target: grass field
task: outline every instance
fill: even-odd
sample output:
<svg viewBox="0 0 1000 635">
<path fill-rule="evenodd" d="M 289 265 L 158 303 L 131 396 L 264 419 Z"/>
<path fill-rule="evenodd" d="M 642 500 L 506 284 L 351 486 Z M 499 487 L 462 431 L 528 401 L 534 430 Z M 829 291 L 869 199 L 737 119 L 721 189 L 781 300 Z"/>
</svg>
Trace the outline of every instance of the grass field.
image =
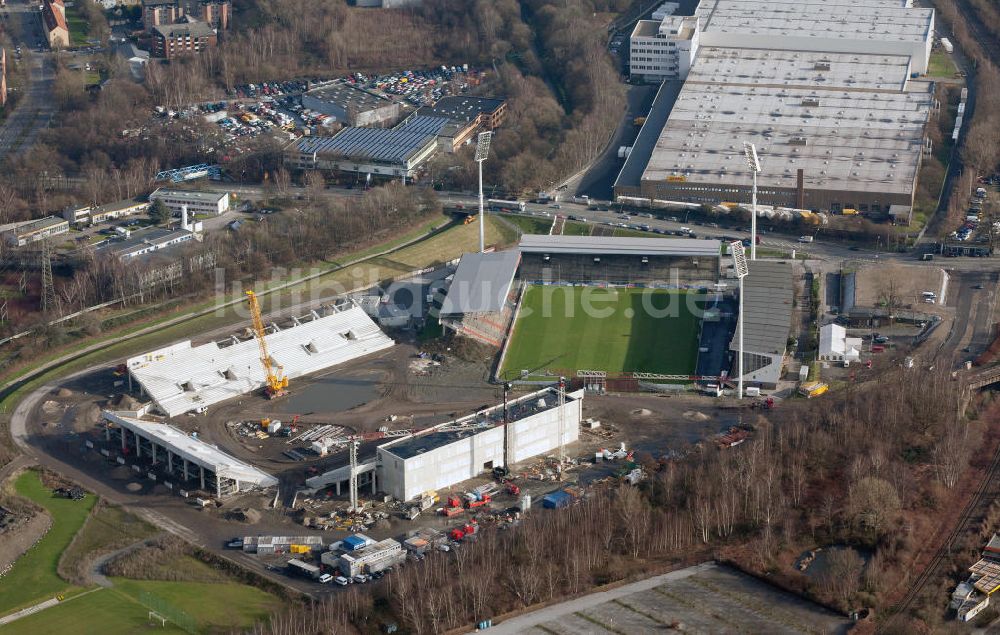
<svg viewBox="0 0 1000 635">
<path fill-rule="evenodd" d="M 927 75 L 931 77 L 942 77 L 951 78 L 957 70 L 952 57 L 942 50 L 936 50 L 931 53 L 929 62 Z"/>
<path fill-rule="evenodd" d="M 256 620 L 261 619 L 279 607 L 281 601 L 256 588 L 232 582 L 215 583 L 142 581 L 114 578 L 114 588 L 98 590 L 15 622 L 4 628 L 4 633 L 12 635 L 34 635 L 38 633 L 71 633 L 75 635 L 122 635 L 141 632 L 176 633 L 185 632 L 168 622 L 165 629 L 158 624 L 150 627 L 148 620 L 149 609 L 140 602 L 143 592 L 149 593 L 173 608 L 181 610 L 195 621 L 202 632 L 224 632 L 248 627 Z"/>
<path fill-rule="evenodd" d="M 49 598 L 59 594 L 66 594 L 76 590 L 58 576 L 57 569 L 60 557 L 86 520 L 96 500 L 94 496 L 88 494 L 84 500 L 77 501 L 54 497 L 51 491 L 43 486 L 36 471 L 27 471 L 15 481 L 15 492 L 47 509 L 52 518 L 52 527 L 38 543 L 16 561 L 13 567 L 0 584 L 0 615 Z"/>
<path fill-rule="evenodd" d="M 666 374 L 694 374 L 697 359 L 699 320 L 689 303 L 695 299 L 682 291 L 580 287 L 533 286 L 527 289 L 501 371 L 503 376 L 510 377 L 522 370 L 545 369 L 533 376 L 552 374 L 573 374 L 580 369 L 625 372 L 639 371 Z"/>
<path fill-rule="evenodd" d="M 91 515 L 72 543 L 62 556 L 61 566 L 64 573 L 79 573 L 83 562 L 90 554 L 108 552 L 134 543 L 159 533 L 156 528 L 118 507 L 102 505 Z"/>
</svg>

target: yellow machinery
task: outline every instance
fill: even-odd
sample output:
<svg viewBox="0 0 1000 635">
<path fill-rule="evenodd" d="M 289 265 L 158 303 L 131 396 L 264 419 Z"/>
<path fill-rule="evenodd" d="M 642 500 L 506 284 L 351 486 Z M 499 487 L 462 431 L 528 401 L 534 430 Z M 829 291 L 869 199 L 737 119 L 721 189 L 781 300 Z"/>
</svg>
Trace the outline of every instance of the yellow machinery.
<svg viewBox="0 0 1000 635">
<path fill-rule="evenodd" d="M 251 313 L 254 332 L 260 349 L 260 358 L 266 374 L 265 394 L 272 399 L 287 394 L 288 379 L 283 374 L 283 367 L 273 364 L 266 343 L 266 332 L 263 323 L 258 299 L 253 291 L 248 290 L 246 292 Z"/>
</svg>

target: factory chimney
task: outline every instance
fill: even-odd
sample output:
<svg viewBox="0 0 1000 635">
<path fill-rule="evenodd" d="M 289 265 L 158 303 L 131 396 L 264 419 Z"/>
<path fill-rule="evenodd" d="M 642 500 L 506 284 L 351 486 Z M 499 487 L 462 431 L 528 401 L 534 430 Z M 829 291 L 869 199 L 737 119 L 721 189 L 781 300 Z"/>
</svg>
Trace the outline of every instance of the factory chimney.
<svg viewBox="0 0 1000 635">
<path fill-rule="evenodd" d="M 191 230 L 188 222 L 188 212 L 187 205 L 182 205 L 181 210 L 181 230 Z"/>
</svg>

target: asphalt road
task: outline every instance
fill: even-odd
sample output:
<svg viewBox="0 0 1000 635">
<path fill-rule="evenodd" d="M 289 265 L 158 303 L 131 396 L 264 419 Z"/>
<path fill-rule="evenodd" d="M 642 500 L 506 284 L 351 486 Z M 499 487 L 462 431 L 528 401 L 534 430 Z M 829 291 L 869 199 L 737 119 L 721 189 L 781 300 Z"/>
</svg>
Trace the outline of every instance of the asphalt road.
<svg viewBox="0 0 1000 635">
<path fill-rule="evenodd" d="M 47 127 L 56 111 L 53 94 L 55 63 L 51 52 L 39 52 L 35 50 L 42 40 L 40 16 L 36 4 L 23 2 L 10 2 L 0 13 L 4 14 L 8 32 L 15 44 L 21 45 L 28 67 L 28 83 L 14 109 L 0 126 L 0 161 L 21 155 L 35 143 L 41 131 Z M 8 60 L 13 59 L 13 52 L 8 52 Z"/>
</svg>

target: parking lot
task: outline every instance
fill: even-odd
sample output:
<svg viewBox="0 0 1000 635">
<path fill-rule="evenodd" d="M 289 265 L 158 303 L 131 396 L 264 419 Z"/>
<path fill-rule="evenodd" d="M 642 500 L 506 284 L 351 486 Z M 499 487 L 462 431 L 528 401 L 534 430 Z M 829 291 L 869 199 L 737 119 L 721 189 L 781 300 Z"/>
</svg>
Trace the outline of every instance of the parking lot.
<svg viewBox="0 0 1000 635">
<path fill-rule="evenodd" d="M 845 618 L 814 604 L 730 568 L 707 563 L 606 592 L 586 596 L 496 624 L 489 632 L 499 635 L 518 633 L 545 634 L 603 635 L 609 633 L 651 634 L 670 630 L 699 633 L 846 633 L 852 623 Z"/>
<path fill-rule="evenodd" d="M 151 127 L 178 131 L 201 143 L 207 151 L 219 152 L 223 156 L 242 153 L 249 140 L 266 135 L 272 136 L 284 143 L 302 134 L 335 133 L 343 123 L 326 114 L 303 108 L 301 97 L 306 91 L 339 84 L 349 85 L 402 104 L 404 117 L 418 107 L 435 104 L 443 96 L 464 94 L 484 81 L 486 74 L 463 65 L 421 70 L 407 70 L 385 75 L 367 75 L 359 73 L 332 79 L 298 79 L 237 86 L 227 98 L 198 103 L 177 110 L 159 106 L 155 108 Z M 139 136 L 149 135 L 150 130 L 138 131 Z M 203 120 L 208 125 L 207 129 L 201 124 Z"/>
</svg>

